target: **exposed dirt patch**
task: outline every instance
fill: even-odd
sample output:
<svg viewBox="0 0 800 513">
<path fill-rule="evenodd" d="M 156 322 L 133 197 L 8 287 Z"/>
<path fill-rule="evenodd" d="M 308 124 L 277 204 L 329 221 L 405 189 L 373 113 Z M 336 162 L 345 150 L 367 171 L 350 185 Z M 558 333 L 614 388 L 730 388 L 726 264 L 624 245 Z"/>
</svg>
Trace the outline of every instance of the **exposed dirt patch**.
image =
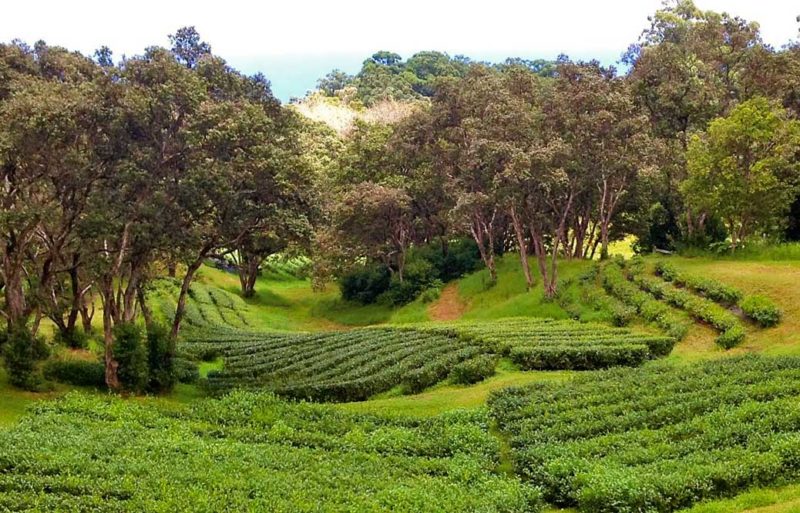
<svg viewBox="0 0 800 513">
<path fill-rule="evenodd" d="M 463 315 L 467 308 L 467 306 L 459 296 L 458 287 L 458 283 L 449 283 L 442 291 L 440 298 L 428 307 L 428 315 L 432 320 L 443 321 L 447 321 L 459 319 Z"/>
</svg>

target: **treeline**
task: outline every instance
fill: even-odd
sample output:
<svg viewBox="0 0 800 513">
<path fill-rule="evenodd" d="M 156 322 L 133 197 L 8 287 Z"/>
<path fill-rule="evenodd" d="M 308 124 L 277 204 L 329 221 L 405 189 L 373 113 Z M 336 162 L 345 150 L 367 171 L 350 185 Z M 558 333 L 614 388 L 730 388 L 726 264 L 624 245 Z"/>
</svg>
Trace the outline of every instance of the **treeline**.
<svg viewBox="0 0 800 513">
<path fill-rule="evenodd" d="M 547 296 L 557 294 L 558 259 L 606 256 L 611 242 L 633 233 L 641 250 L 727 242 L 735 247 L 752 238 L 796 238 L 800 92 L 800 44 L 774 50 L 761 42 L 757 25 L 728 15 L 700 11 L 688 0 L 658 10 L 640 41 L 625 54 L 626 75 L 594 62 L 509 60 L 496 66 L 429 51 L 406 60 L 385 51 L 372 56 L 356 77 L 326 77 L 320 85 L 327 93 L 369 105 L 384 99 L 414 100 L 411 114 L 395 124 L 357 122 L 343 137 L 276 101 L 264 76 L 246 76 L 229 67 L 191 27 L 171 35 L 171 48 L 150 47 L 141 55 L 114 62 L 110 50 L 102 47 L 92 58 L 39 42 L 32 47 L 20 42 L 0 45 L 0 285 L 5 323 L 4 361 L 15 384 L 35 387 L 36 362 L 45 352 L 37 336 L 42 319 L 50 319 L 63 343 L 76 346 L 91 332 L 96 305 L 102 314 L 105 378 L 111 389 L 122 389 L 114 338 L 138 339 L 128 327 L 143 324 L 151 347 L 166 347 L 153 365 L 162 376 L 174 355 L 191 281 L 204 261 L 227 259 L 238 269 L 243 295 L 251 295 L 264 260 L 275 252 L 311 254 L 316 285 L 334 277 L 350 299 L 403 303 L 484 263 L 491 283 L 497 279 L 496 258 L 504 252 L 518 251 L 529 289 L 536 281 L 527 261 L 533 255 Z M 161 275 L 177 276 L 181 285 L 172 325 L 156 327 L 147 305 L 148 284 Z"/>
<path fill-rule="evenodd" d="M 535 282 L 527 258 L 534 254 L 547 296 L 557 294 L 557 259 L 606 257 L 610 242 L 635 234 L 637 251 L 718 245 L 735 248 L 751 238 L 773 241 L 797 238 L 800 129 L 800 45 L 796 42 L 776 51 L 762 42 L 757 25 L 734 16 L 696 9 L 692 2 L 680 0 L 655 13 L 640 40 L 622 57 L 629 70 L 623 75 L 596 62 L 574 62 L 563 56 L 553 63 L 510 60 L 502 65 L 489 65 L 424 53 L 403 62 L 397 55 L 381 51 L 366 62 L 358 75 L 335 84 L 330 75 L 319 83 L 327 94 L 375 100 L 369 77 L 381 76 L 388 80 L 379 97 L 402 100 L 400 81 L 419 97 L 430 95 L 429 101 L 418 101 L 414 112 L 398 124 L 355 123 L 329 181 L 329 224 L 318 244 L 339 266 L 332 274 L 349 276 L 382 266 L 398 284 L 406 280 L 409 253 L 415 248 L 439 244 L 446 255 L 448 243 L 465 236 L 473 240 L 492 282 L 496 281 L 496 255 L 517 250 L 529 289 Z M 436 66 L 420 67 L 421 60 L 436 62 Z"/>
<path fill-rule="evenodd" d="M 243 76 L 213 54 L 192 28 L 183 28 L 170 38 L 173 48 L 149 47 L 143 54 L 114 63 L 109 48 L 102 48 L 91 58 L 40 42 L 32 47 L 18 41 L 0 46 L 0 238 L 2 313 L 7 325 L 4 359 L 13 384 L 30 388 L 37 386 L 36 361 L 46 354 L 37 335 L 42 318 L 56 325 L 56 338 L 71 346 L 79 346 L 91 331 L 96 305 L 102 313 L 105 381 L 112 390 L 127 388 L 114 340 L 142 339 L 127 327 L 143 318 L 149 338 L 163 338 L 150 346 L 165 347 L 159 373 L 173 357 L 191 281 L 206 258 L 236 253 L 245 292 L 264 257 L 290 245 L 307 246 L 316 209 L 314 169 L 303 151 L 304 121 L 280 105 L 263 75 Z M 154 277 L 177 274 L 182 283 L 172 326 L 155 327 L 146 299 L 148 285 Z"/>
</svg>

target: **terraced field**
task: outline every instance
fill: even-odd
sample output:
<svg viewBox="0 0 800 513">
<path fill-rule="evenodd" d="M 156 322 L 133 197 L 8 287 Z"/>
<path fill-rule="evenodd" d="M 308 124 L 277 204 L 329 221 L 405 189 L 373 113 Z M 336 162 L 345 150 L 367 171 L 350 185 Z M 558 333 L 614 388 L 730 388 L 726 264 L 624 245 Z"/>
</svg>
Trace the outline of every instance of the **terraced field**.
<svg viewBox="0 0 800 513">
<path fill-rule="evenodd" d="M 450 512 L 521 513 L 541 510 L 540 494 L 514 477 L 497 472 L 500 450 L 499 441 L 489 433 L 486 412 L 456 412 L 428 420 L 394 420 L 344 413 L 326 405 L 290 404 L 268 395 L 238 392 L 219 400 L 200 400 L 183 409 L 166 409 L 134 401 L 74 393 L 61 400 L 40 404 L 32 414 L 8 431 L 0 430 L 0 511 L 167 512 L 269 511 L 278 513 L 413 512 Z"/>
<path fill-rule="evenodd" d="M 497 322 L 433 324 L 410 327 L 382 327 L 359 329 L 346 332 L 326 332 L 309 334 L 244 332 L 236 330 L 198 330 L 190 333 L 181 347 L 183 352 L 199 360 L 208 360 L 221 356 L 224 362 L 223 370 L 209 373 L 207 381 L 210 388 L 218 392 L 238 388 L 266 389 L 286 397 L 324 401 L 360 401 L 399 386 L 406 394 L 419 392 L 462 370 L 460 364 L 490 368 L 478 372 L 478 380 L 492 374 L 495 360 L 486 356 L 507 356 L 523 370 L 586 370 L 620 365 L 637 366 L 649 359 L 667 355 L 673 347 L 674 338 L 638 333 L 631 330 L 577 322 L 528 319 L 504 319 Z"/>
<path fill-rule="evenodd" d="M 510 436 L 515 470 L 521 476 L 544 490 L 546 501 L 563 506 L 576 506 L 584 512 L 668 512 L 687 507 L 706 499 L 731 496 L 754 486 L 780 485 L 800 478 L 800 358 L 774 358 L 746 356 L 687 366 L 652 364 L 640 369 L 617 369 L 582 375 L 566 383 L 541 383 L 530 387 L 504 390 L 490 398 L 490 408 L 501 429 Z"/>
<path fill-rule="evenodd" d="M 208 381 L 210 388 L 221 391 L 239 387 L 267 389 L 286 397 L 324 401 L 359 401 L 402 384 L 410 392 L 419 391 L 444 379 L 456 364 L 486 352 L 480 344 L 463 340 L 452 335 L 381 328 L 355 330 L 348 332 L 330 332 L 314 334 L 216 333 L 203 336 L 196 336 L 183 345 L 184 351 L 205 358 L 217 352 L 224 358 L 224 371 L 209 373 Z"/>
</svg>

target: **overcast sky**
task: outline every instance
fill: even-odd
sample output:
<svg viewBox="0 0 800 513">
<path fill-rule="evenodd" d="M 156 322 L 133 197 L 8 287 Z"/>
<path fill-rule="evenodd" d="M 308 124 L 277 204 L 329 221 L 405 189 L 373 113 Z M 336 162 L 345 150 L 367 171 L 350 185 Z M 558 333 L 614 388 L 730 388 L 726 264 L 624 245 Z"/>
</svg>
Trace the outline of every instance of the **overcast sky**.
<svg viewBox="0 0 800 513">
<path fill-rule="evenodd" d="M 216 53 L 247 74 L 261 71 L 272 81 L 274 93 L 284 100 L 313 88 L 317 78 L 335 67 L 354 73 L 364 58 L 381 49 L 392 50 L 406 58 L 417 51 L 431 49 L 466 55 L 476 59 L 499 60 L 511 55 L 530 58 L 553 58 L 562 52 L 574 58 L 597 58 L 611 65 L 648 25 L 647 17 L 661 6 L 661 0 L 494 0 L 479 2 L 423 0 L 407 0 L 388 2 L 344 0 L 245 1 L 235 0 L 208 2 L 196 1 L 144 0 L 122 4 L 107 0 L 40 0 L 36 2 L 5 2 L 0 11 L 0 40 L 22 39 L 31 43 L 39 39 L 89 54 L 102 45 L 108 45 L 117 56 L 138 54 L 148 45 L 168 45 L 167 36 L 181 26 L 194 25 Z M 799 0 L 695 0 L 699 8 L 725 11 L 760 23 L 765 41 L 778 48 L 798 36 Z"/>
</svg>

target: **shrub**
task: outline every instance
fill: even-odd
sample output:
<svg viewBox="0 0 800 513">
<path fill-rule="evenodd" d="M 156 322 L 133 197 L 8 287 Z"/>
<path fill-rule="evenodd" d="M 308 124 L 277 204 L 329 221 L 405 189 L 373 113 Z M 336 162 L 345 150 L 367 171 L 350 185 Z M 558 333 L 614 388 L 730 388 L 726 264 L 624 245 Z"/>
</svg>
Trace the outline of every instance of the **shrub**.
<svg viewBox="0 0 800 513">
<path fill-rule="evenodd" d="M 663 261 L 658 261 L 655 266 L 655 270 L 656 274 L 662 277 L 666 281 L 671 282 L 675 280 L 678 275 L 677 269 L 671 264 L 667 262 Z"/>
<path fill-rule="evenodd" d="M 173 360 L 170 354 L 170 348 L 169 333 L 165 325 L 154 323 L 147 327 L 147 340 L 148 374 L 149 380 L 147 389 L 151 392 L 158 393 L 168 391 L 172 389 L 176 380 L 173 370 Z"/>
<path fill-rule="evenodd" d="M 9 378 L 9 382 L 14 386 L 28 390 L 38 390 L 42 383 L 42 376 L 37 370 L 37 363 L 48 356 L 49 350 L 43 338 L 33 336 L 26 326 L 13 329 L 7 333 L 3 351 L 5 363 Z"/>
<path fill-rule="evenodd" d="M 724 349 L 729 349 L 736 346 L 743 341 L 745 337 L 745 333 L 744 329 L 740 324 L 736 324 L 727 329 L 716 338 L 715 342 Z"/>
<path fill-rule="evenodd" d="M 123 323 L 114 327 L 114 342 L 113 351 L 114 357 L 118 363 L 118 378 L 123 389 L 130 392 L 141 393 L 147 388 L 149 376 L 147 347 L 144 342 L 141 329 L 133 323 Z"/>
<path fill-rule="evenodd" d="M 105 388 L 105 368 L 104 363 L 80 360 L 53 360 L 47 362 L 44 367 L 44 376 L 49 379 L 59 382 L 79 386 L 83 386 L 101 388 Z"/>
<path fill-rule="evenodd" d="M 616 369 L 579 375 L 567 382 L 538 383 L 528 387 L 507 389 L 491 394 L 488 404 L 501 432 L 508 436 L 515 467 L 521 478 L 542 489 L 549 502 L 587 512 L 669 512 L 683 509 L 703 500 L 734 495 L 750 487 L 775 485 L 800 474 L 800 435 L 797 430 L 800 369 L 800 357 L 770 358 L 749 356 L 738 358 L 725 358 L 693 365 L 653 364 L 637 369 Z"/>
<path fill-rule="evenodd" d="M 426 304 L 431 303 L 437 300 L 441 297 L 441 286 L 435 286 L 429 288 L 422 292 L 420 296 L 421 301 Z"/>
<path fill-rule="evenodd" d="M 89 335 L 82 331 L 76 328 L 73 328 L 65 332 L 57 331 L 54 336 L 54 341 L 57 343 L 73 349 L 82 349 L 88 347 Z"/>
<path fill-rule="evenodd" d="M 176 357 L 172 359 L 172 365 L 173 369 L 172 374 L 172 379 L 180 383 L 192 384 L 197 383 L 200 379 L 199 367 L 194 361 L 184 358 Z"/>
<path fill-rule="evenodd" d="M 410 255 L 410 260 L 423 259 L 431 263 L 436 272 L 437 278 L 443 282 L 448 282 L 463 276 L 478 269 L 481 264 L 480 254 L 476 243 L 471 239 L 460 239 L 453 241 L 448 241 L 445 248 L 442 243 L 433 243 L 412 248 Z"/>
<path fill-rule="evenodd" d="M 393 305 L 400 305 L 413 301 L 423 291 L 460 277 L 477 269 L 481 261 L 477 247 L 473 240 L 464 239 L 449 242 L 446 246 L 436 243 L 412 247 L 407 256 L 402 283 L 396 275 L 392 276 L 383 265 L 369 264 L 350 271 L 339 278 L 339 283 L 343 298 L 363 304 L 370 304 L 378 301 Z"/>
<path fill-rule="evenodd" d="M 463 384 L 471 384 L 479 382 L 495 374 L 495 370 L 497 362 L 497 356 L 484 354 L 475 357 L 455 365 L 452 369 L 449 376 L 454 383 Z"/>
<path fill-rule="evenodd" d="M 601 369 L 614 366 L 639 366 L 651 355 L 649 349 L 645 344 L 615 345 L 611 346 L 601 345 L 587 345 L 575 346 L 549 346 L 515 347 L 511 349 L 510 356 L 513 361 L 525 370 L 588 370 Z"/>
<path fill-rule="evenodd" d="M 438 281 L 436 277 L 436 272 L 431 263 L 426 260 L 420 259 L 410 261 L 406 265 L 404 271 L 403 281 L 399 281 L 399 277 L 396 273 L 390 281 L 390 285 L 387 291 L 379 297 L 379 301 L 394 305 L 400 305 L 408 303 L 412 301 L 423 291 Z"/>
<path fill-rule="evenodd" d="M 623 327 L 628 325 L 636 314 L 636 310 L 633 306 L 626 305 L 620 302 L 615 302 L 612 306 L 611 316 L 613 325 L 619 327 Z"/>
<path fill-rule="evenodd" d="M 380 295 L 388 290 L 390 283 L 390 276 L 388 270 L 382 266 L 371 265 L 351 271 L 340 278 L 339 284 L 343 298 L 350 301 L 355 301 L 364 304 L 374 303 Z"/>
<path fill-rule="evenodd" d="M 781 321 L 782 314 L 775 304 L 767 298 L 759 295 L 753 295 L 745 298 L 739 305 L 746 316 L 753 320 L 763 327 L 769 327 L 777 325 Z"/>
</svg>

